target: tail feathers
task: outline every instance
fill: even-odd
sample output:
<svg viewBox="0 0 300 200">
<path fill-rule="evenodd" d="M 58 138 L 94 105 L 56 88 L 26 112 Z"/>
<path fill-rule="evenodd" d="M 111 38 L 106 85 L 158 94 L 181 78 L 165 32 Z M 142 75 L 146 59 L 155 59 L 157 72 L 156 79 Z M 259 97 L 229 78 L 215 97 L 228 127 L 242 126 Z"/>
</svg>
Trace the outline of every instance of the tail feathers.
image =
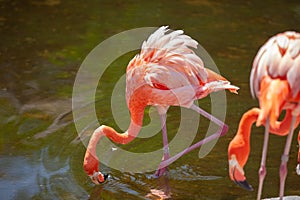
<svg viewBox="0 0 300 200">
<path fill-rule="evenodd" d="M 256 123 L 256 126 L 260 126 L 262 123 L 263 125 L 266 120 L 268 116 L 270 120 L 270 126 L 273 128 L 278 128 L 276 122 L 277 121 L 280 114 L 282 108 L 285 102 L 288 98 L 290 91 L 290 89 L 287 81 L 286 80 L 276 79 L 264 78 L 261 83 L 260 88 L 260 96 L 259 98 L 261 111 L 259 115 L 258 119 Z"/>
<path fill-rule="evenodd" d="M 236 91 L 240 89 L 237 86 L 231 85 L 229 81 L 227 79 L 220 75 L 209 69 L 205 68 L 205 71 L 206 69 L 208 75 L 207 80 L 207 84 L 205 85 L 209 87 L 213 90 L 211 91 L 217 91 L 225 89 L 227 89 L 231 92 L 237 94 L 239 93 Z"/>
</svg>

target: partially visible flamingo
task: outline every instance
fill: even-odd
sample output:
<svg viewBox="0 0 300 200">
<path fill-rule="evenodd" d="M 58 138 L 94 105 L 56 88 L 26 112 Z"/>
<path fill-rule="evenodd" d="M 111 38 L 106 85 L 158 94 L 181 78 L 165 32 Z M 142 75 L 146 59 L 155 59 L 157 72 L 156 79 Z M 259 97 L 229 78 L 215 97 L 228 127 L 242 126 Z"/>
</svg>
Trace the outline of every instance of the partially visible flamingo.
<svg viewBox="0 0 300 200">
<path fill-rule="evenodd" d="M 298 155 L 298 163 L 296 168 L 296 172 L 299 176 L 300 174 L 300 132 L 299 130 L 298 139 L 298 148 L 299 146 Z"/>
<path fill-rule="evenodd" d="M 194 104 L 193 101 L 204 97 L 213 92 L 226 89 L 237 94 L 238 87 L 232 85 L 223 77 L 208 69 L 204 68 L 203 62 L 194 52 L 190 47 L 197 48 L 198 43 L 180 30 L 169 32 L 168 27 L 162 26 L 151 35 L 142 45 L 140 54 L 136 55 L 128 64 L 126 72 L 126 100 L 131 116 L 131 121 L 128 130 L 123 133 L 117 133 L 113 128 L 103 125 L 95 130 L 91 137 L 85 154 L 83 166 L 85 171 L 91 178 L 94 183 L 97 184 L 104 182 L 107 176 L 98 171 L 98 165 L 99 161 L 96 155 L 96 145 L 101 137 L 106 136 L 116 143 L 125 144 L 133 140 L 137 135 L 142 127 L 144 110 L 147 105 L 152 105 L 157 107 L 161 119 L 164 149 L 163 159 L 156 172 L 157 177 L 164 174 L 168 165 L 184 154 L 201 145 L 226 133 L 228 128 L 224 123 L 209 114 Z M 166 125 L 166 112 L 170 106 L 181 106 L 192 109 L 213 121 L 221 127 L 219 131 L 212 135 L 186 149 L 182 152 L 170 158 L 169 153 Z"/>
<path fill-rule="evenodd" d="M 288 135 L 284 152 L 281 159 L 280 174 L 280 199 L 283 199 L 285 181 L 287 173 L 287 163 L 293 134 L 293 130 L 297 127 L 300 121 L 300 34 L 290 31 L 278 34 L 270 39 L 261 47 L 254 60 L 250 78 L 250 84 L 252 96 L 257 97 L 259 101 L 260 108 L 253 108 L 246 112 L 241 118 L 237 134 L 230 143 L 228 148 L 229 170 L 229 174 L 231 179 L 241 186 L 249 190 L 252 190 L 245 177 L 243 168 L 247 161 L 250 150 L 250 132 L 252 124 L 256 121 L 256 126 L 265 125 L 265 132 L 262 156 L 261 165 L 259 171 L 259 185 L 257 199 L 261 198 L 263 183 L 266 173 L 266 167 L 265 167 L 269 134 L 269 132 L 281 136 Z M 278 121 L 278 117 L 283 110 L 287 110 L 283 121 Z M 299 153 L 297 169 L 298 176 L 300 174 L 300 148 Z M 300 145 L 300 131 L 298 137 L 298 142 Z"/>
</svg>

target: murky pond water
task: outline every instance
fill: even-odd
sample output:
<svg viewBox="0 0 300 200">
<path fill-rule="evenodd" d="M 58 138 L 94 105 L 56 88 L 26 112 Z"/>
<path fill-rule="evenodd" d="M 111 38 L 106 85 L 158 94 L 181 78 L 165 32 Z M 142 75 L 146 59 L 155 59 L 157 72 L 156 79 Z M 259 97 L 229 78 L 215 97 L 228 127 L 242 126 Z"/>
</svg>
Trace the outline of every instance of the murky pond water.
<svg viewBox="0 0 300 200">
<path fill-rule="evenodd" d="M 259 47 L 271 36 L 281 31 L 290 30 L 300 31 L 300 1 L 199 1 L 194 0 L 184 1 L 95 1 L 79 2 L 55 0 L 36 0 L 16 1 L 0 0 L 0 7 L 0 139 L 0 199 L 156 199 L 160 196 L 172 199 L 254 199 L 257 191 L 251 192 L 242 190 L 229 180 L 227 162 L 227 145 L 235 134 L 241 114 L 252 107 L 257 105 L 257 101 L 251 98 L 248 83 L 252 61 Z M 209 53 L 223 75 L 240 88 L 239 95 L 227 94 L 227 105 L 226 122 L 230 127 L 228 134 L 219 139 L 211 152 L 200 160 L 197 149 L 174 162 L 169 168 L 169 176 L 156 179 L 152 176 L 153 172 L 135 173 L 123 172 L 104 166 L 103 170 L 113 175 L 105 185 L 95 186 L 83 172 L 82 163 L 85 147 L 79 138 L 73 122 L 71 106 L 72 89 L 77 71 L 84 59 L 94 47 L 109 37 L 126 30 L 143 27 L 156 27 L 169 24 L 172 29 L 182 29 L 198 41 Z M 128 62 L 135 52 L 131 52 L 119 58 L 108 67 L 100 81 L 96 97 L 96 106 L 99 123 L 117 127 L 111 111 L 111 94 L 116 83 L 124 73 Z M 263 197 L 277 196 L 279 187 L 278 168 L 285 141 L 283 137 L 271 136 L 267 163 L 268 171 Z M 245 169 L 250 183 L 256 188 L 258 184 L 257 172 L 260 161 L 263 128 L 253 128 L 252 141 L 252 149 L 249 161 Z M 297 147 L 295 135 L 288 166 L 289 170 L 285 190 L 287 195 L 300 195 L 299 177 L 295 174 Z M 146 152 L 162 148 L 161 135 L 157 134 L 143 143 L 141 138 L 123 148 Z M 180 120 L 180 110 L 172 107 L 168 115 L 168 129 L 171 139 L 177 131 Z M 203 119 L 200 124 L 196 142 L 205 136 L 201 133 L 206 131 L 209 123 Z M 210 109 L 209 97 L 198 102 L 206 110 Z M 84 141 L 89 138 L 90 130 L 84 132 Z"/>
</svg>

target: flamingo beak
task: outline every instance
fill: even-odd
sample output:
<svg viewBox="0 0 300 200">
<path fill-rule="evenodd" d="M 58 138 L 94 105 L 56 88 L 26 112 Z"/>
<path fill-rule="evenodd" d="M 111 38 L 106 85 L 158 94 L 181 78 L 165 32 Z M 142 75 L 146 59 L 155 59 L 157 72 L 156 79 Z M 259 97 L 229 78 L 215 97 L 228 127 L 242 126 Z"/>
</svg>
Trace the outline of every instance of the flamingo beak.
<svg viewBox="0 0 300 200">
<path fill-rule="evenodd" d="M 93 183 L 98 184 L 104 183 L 108 178 L 110 176 L 107 174 L 102 174 L 102 173 L 98 171 L 99 162 L 97 156 L 90 153 L 91 152 L 87 150 L 85 155 L 83 165 L 84 171 L 88 174 L 91 179 Z"/>
<path fill-rule="evenodd" d="M 233 181 L 237 184 L 244 189 L 248 190 L 249 191 L 253 191 L 253 187 L 250 185 L 246 179 L 246 178 L 243 180 L 238 180 L 236 177 L 240 176 L 236 174 L 238 174 L 241 172 L 236 172 L 237 168 L 234 168 L 233 171 L 233 175 L 232 175 L 233 177 Z"/>
<path fill-rule="evenodd" d="M 249 191 L 253 191 L 253 189 L 251 185 L 250 185 L 246 179 L 245 175 L 244 177 L 244 172 L 241 166 L 240 166 L 235 158 L 231 158 L 233 159 L 229 160 L 229 173 L 231 180 L 232 180 L 241 187 Z"/>
<path fill-rule="evenodd" d="M 97 172 L 95 171 L 93 175 L 90 175 L 90 177 L 93 183 L 98 184 L 96 185 L 104 183 L 108 178 L 110 176 L 107 174 L 102 174 L 101 172 L 97 171 Z"/>
</svg>

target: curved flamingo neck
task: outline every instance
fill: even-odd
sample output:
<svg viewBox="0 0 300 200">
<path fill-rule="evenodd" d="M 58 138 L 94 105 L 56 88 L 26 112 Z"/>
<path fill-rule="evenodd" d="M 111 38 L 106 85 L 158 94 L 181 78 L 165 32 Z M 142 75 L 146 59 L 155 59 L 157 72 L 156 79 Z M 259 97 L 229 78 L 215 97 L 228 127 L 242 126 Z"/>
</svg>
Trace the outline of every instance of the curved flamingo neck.
<svg viewBox="0 0 300 200">
<path fill-rule="evenodd" d="M 234 138 L 233 139 L 230 143 L 228 148 L 228 152 L 229 160 L 230 160 L 233 154 L 236 158 L 239 163 L 239 164 L 242 168 L 245 164 L 248 158 L 250 149 L 250 133 L 252 125 L 257 119 L 260 112 L 261 111 L 257 108 L 253 108 L 244 114 L 241 119 L 239 124 L 238 131 Z"/>
<path fill-rule="evenodd" d="M 245 113 L 241 118 L 237 134 L 236 135 L 230 143 L 228 148 L 229 158 L 230 160 L 231 155 L 235 155 L 241 166 L 243 167 L 247 161 L 249 155 L 250 147 L 250 136 L 252 124 L 257 120 L 260 114 L 261 110 L 258 108 L 252 108 L 252 109 Z M 287 110 L 284 119 L 281 121 L 276 121 L 274 127 L 270 126 L 269 131 L 274 134 L 283 136 L 288 134 L 288 132 L 290 128 L 292 116 L 291 114 L 292 110 Z M 265 124 L 265 122 L 262 123 Z"/>
<path fill-rule="evenodd" d="M 138 134 L 140 131 L 142 127 L 144 112 L 144 107 L 137 107 L 134 109 L 130 109 L 131 117 L 131 121 L 129 126 L 127 130 L 123 133 L 119 133 L 114 129 L 110 127 L 105 125 L 101 125 L 100 127 L 96 129 L 92 135 L 87 148 L 91 153 L 96 154 L 96 146 L 99 140 L 102 136 L 106 136 L 110 139 L 117 143 L 124 144 L 128 143 L 134 139 Z"/>
<path fill-rule="evenodd" d="M 97 144 L 100 139 L 102 136 L 106 136 L 110 139 L 117 143 L 124 144 L 128 143 L 134 139 L 138 134 L 142 126 L 144 111 L 144 107 L 136 107 L 135 109 L 131 110 L 130 109 L 131 115 L 131 121 L 128 130 L 123 133 L 119 133 L 112 128 L 108 126 L 102 125 L 95 130 L 91 137 L 85 154 L 83 166 L 87 174 L 91 176 L 92 175 L 99 171 L 98 167 L 99 165 L 99 160 L 97 156 L 96 149 Z M 101 183 L 105 180 L 105 176 L 103 174 L 99 173 L 97 176 Z M 100 182 L 94 180 L 94 175 L 93 177 L 93 181 L 96 182 Z"/>
<path fill-rule="evenodd" d="M 250 110 L 243 115 L 239 125 L 238 131 L 237 135 L 245 140 L 245 142 L 248 142 L 249 140 L 252 124 L 256 121 L 259 115 L 260 111 L 260 109 L 256 108 L 254 108 Z"/>
</svg>

